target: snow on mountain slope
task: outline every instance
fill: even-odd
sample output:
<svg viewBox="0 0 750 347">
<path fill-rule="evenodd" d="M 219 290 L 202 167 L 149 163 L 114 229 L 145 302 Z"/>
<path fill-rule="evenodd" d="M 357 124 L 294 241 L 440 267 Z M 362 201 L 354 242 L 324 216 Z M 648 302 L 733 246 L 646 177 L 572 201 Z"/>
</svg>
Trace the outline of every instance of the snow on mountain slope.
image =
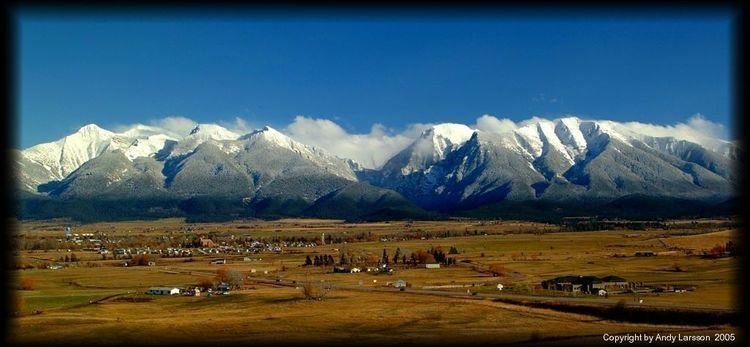
<svg viewBox="0 0 750 347">
<path fill-rule="evenodd" d="M 270 127 L 267 126 L 263 128 L 242 136 L 236 141 L 225 141 L 220 144 L 225 152 L 234 154 L 235 153 L 244 158 L 239 160 L 253 162 L 257 165 L 276 166 L 285 162 L 289 163 L 277 168 L 278 170 L 292 171 L 296 168 L 289 166 L 293 163 L 302 166 L 313 166 L 331 174 L 353 181 L 357 180 L 354 170 L 358 165 L 354 161 L 334 156 L 321 149 L 298 142 Z M 270 158 L 263 160 L 257 159 L 262 155 L 267 155 L 272 152 L 276 153 L 276 163 L 269 163 Z"/>
<path fill-rule="evenodd" d="M 212 124 L 199 124 L 192 129 L 184 138 L 180 139 L 171 151 L 170 156 L 177 156 L 186 154 L 194 150 L 202 143 L 207 142 L 217 143 L 218 141 L 229 140 L 234 140 L 240 137 L 240 135 L 218 125 Z"/>
<path fill-rule="evenodd" d="M 476 206 L 499 199 L 565 199 L 575 197 L 617 197 L 633 193 L 691 197 L 707 197 L 730 193 L 736 178 L 733 168 L 740 149 L 725 140 L 717 151 L 683 139 L 644 136 L 617 122 L 584 120 L 572 116 L 551 120 L 535 118 L 499 132 L 485 132 L 460 124 L 446 123 L 430 127 L 410 144 L 387 161 L 380 170 L 364 170 L 354 161 L 334 156 L 321 149 L 298 142 L 268 126 L 242 136 L 216 124 L 199 124 L 186 134 L 175 135 L 158 127 L 137 125 L 117 134 L 91 124 L 55 142 L 41 144 L 20 152 L 17 161 L 21 188 L 32 191 L 49 181 L 62 181 L 85 163 L 106 153 L 122 152 L 122 157 L 113 156 L 108 160 L 120 163 L 122 159 L 149 163 L 148 175 L 142 177 L 138 170 L 128 170 L 120 180 L 128 182 L 166 182 L 162 189 L 166 195 L 177 191 L 170 184 L 177 181 L 181 195 L 239 192 L 243 196 L 267 191 L 305 190 L 313 197 L 325 194 L 346 181 L 360 181 L 395 190 L 423 206 L 445 203 Z M 101 172 L 101 184 L 118 182 L 93 166 L 108 162 L 102 160 L 87 166 L 88 172 Z M 80 174 L 78 179 L 70 182 L 70 191 L 87 192 L 78 182 L 87 181 Z M 232 190 L 228 182 L 243 188 Z"/>
<path fill-rule="evenodd" d="M 510 131 L 492 134 L 476 131 L 473 139 L 454 147 L 446 146 L 445 157 L 436 150 L 431 152 L 422 150 L 434 143 L 428 131 L 385 165 L 378 179 L 372 180 L 382 186 L 396 190 L 426 208 L 449 204 L 466 206 L 495 201 L 499 199 L 532 199 L 537 198 L 566 199 L 579 197 L 614 198 L 631 194 L 650 194 L 690 198 L 718 198 L 731 193 L 733 180 L 731 159 L 693 143 L 682 140 L 678 144 L 669 138 L 650 139 L 630 131 L 622 133 L 618 131 L 621 127 L 617 122 L 581 120 L 575 116 L 551 120 L 535 118 Z"/>
<path fill-rule="evenodd" d="M 384 164 L 381 170 L 387 175 L 396 175 L 400 174 L 405 175 L 414 172 L 427 169 L 436 162 L 445 158 L 446 154 L 463 144 L 471 138 L 474 130 L 463 124 L 445 123 L 437 125 L 431 127 L 422 132 L 421 136 L 405 149 L 398 153 Z"/>
<path fill-rule="evenodd" d="M 53 142 L 36 145 L 21 152 L 28 159 L 41 165 L 51 173 L 50 179 L 60 180 L 89 160 L 99 155 L 106 150 L 121 149 L 127 148 L 130 144 L 127 139 L 107 130 L 101 128 L 94 124 L 90 124 L 81 128 L 76 132 L 61 139 Z"/>
</svg>

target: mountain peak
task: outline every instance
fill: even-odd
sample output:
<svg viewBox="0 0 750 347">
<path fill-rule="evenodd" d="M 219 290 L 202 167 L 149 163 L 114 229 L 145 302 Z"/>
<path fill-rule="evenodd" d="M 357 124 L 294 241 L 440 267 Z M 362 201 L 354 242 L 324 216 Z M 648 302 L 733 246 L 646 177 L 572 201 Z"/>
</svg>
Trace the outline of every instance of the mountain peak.
<svg viewBox="0 0 750 347">
<path fill-rule="evenodd" d="M 430 142 L 433 149 L 438 158 L 443 158 L 446 150 L 451 147 L 458 147 L 470 139 L 474 133 L 474 130 L 467 126 L 462 124 L 450 123 L 442 123 L 429 128 L 422 133 L 422 141 L 426 140 Z"/>
<path fill-rule="evenodd" d="M 217 140 L 222 140 L 235 139 L 239 136 L 231 131 L 221 126 L 214 124 L 198 124 L 191 130 L 188 136 L 198 137 L 205 138 L 209 138 Z"/>
<path fill-rule="evenodd" d="M 241 137 L 241 139 L 262 139 L 266 141 L 271 142 L 278 145 L 286 148 L 290 148 L 294 147 L 295 142 L 291 138 L 269 126 L 263 126 L 265 127 L 256 130 L 248 134 Z"/>
<path fill-rule="evenodd" d="M 451 123 L 442 123 L 440 124 L 434 125 L 424 131 L 422 135 L 424 137 L 430 137 L 439 136 L 447 139 L 455 144 L 467 141 L 472 135 L 474 131 L 473 129 L 463 124 Z"/>
<path fill-rule="evenodd" d="M 111 133 L 109 131 L 104 129 L 93 123 L 91 123 L 79 128 L 79 130 L 75 133 L 88 134 L 107 133 Z"/>
</svg>

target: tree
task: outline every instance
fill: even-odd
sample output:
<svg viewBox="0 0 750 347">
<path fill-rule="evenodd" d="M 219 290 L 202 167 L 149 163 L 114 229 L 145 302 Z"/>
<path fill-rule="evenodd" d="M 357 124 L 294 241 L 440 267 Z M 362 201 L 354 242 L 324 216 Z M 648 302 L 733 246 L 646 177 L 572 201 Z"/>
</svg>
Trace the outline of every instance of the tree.
<svg viewBox="0 0 750 347">
<path fill-rule="evenodd" d="M 731 241 L 727 241 L 725 245 L 725 251 L 731 253 L 729 254 L 734 255 L 737 253 L 736 250 L 735 244 L 730 240 Z"/>
<path fill-rule="evenodd" d="M 304 266 L 310 266 L 314 263 L 312 263 L 312 258 L 311 260 L 310 255 L 307 255 L 305 261 Z"/>
<path fill-rule="evenodd" d="M 205 290 L 214 286 L 214 283 L 212 279 L 205 277 L 201 278 L 197 281 L 197 286 L 202 289 Z"/>
<path fill-rule="evenodd" d="M 221 267 L 223 268 L 219 268 L 216 272 L 215 280 L 218 282 L 224 282 L 224 283 L 228 282 L 228 274 L 230 270 L 225 267 Z"/>
<path fill-rule="evenodd" d="M 417 251 L 417 252 L 415 257 L 418 262 L 422 264 L 433 263 L 437 262 L 436 261 L 434 256 L 428 252 L 427 252 L 421 250 Z"/>
<path fill-rule="evenodd" d="M 231 270 L 226 273 L 226 279 L 225 283 L 229 284 L 231 288 L 235 289 L 236 288 L 241 288 L 244 284 L 244 277 L 239 271 L 233 270 Z"/>
<path fill-rule="evenodd" d="M 393 259 L 394 264 L 397 264 L 401 253 L 400 248 L 397 248 L 394 254 Z"/>
<path fill-rule="evenodd" d="M 387 255 L 387 251 L 384 247 L 382 257 L 382 263 L 388 264 L 389 262 L 388 253 Z"/>
<path fill-rule="evenodd" d="M 73 262 L 77 262 L 78 260 L 78 259 L 75 253 L 72 253 L 70 257 L 70 261 Z"/>
</svg>

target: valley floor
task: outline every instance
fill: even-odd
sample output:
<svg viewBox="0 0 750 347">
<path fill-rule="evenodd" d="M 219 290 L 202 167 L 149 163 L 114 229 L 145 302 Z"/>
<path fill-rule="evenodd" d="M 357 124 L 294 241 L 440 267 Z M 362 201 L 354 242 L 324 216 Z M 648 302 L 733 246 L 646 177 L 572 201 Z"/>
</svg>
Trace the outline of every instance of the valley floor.
<svg viewBox="0 0 750 347">
<path fill-rule="evenodd" d="M 105 230 L 111 235 L 173 236 L 221 231 L 241 236 L 270 237 L 285 235 L 352 235 L 363 231 L 376 234 L 375 240 L 284 249 L 281 253 L 258 253 L 256 261 L 245 261 L 241 255 L 224 255 L 227 265 L 210 264 L 217 255 L 186 258 L 159 258 L 154 266 L 121 267 L 119 260 L 103 260 L 96 252 L 76 251 L 79 261 L 59 270 L 31 269 L 14 271 L 17 285 L 32 278 L 33 290 L 17 290 L 20 316 L 11 320 L 11 341 L 21 343 L 158 343 L 289 342 L 297 344 L 347 342 L 395 344 L 399 343 L 472 344 L 505 342 L 606 343 L 601 336 L 630 333 L 699 335 L 731 332 L 742 340 L 739 327 L 724 322 L 684 325 L 668 323 L 636 323 L 494 300 L 503 297 L 521 297 L 562 302 L 651 307 L 674 310 L 684 309 L 730 311 L 736 310 L 735 292 L 738 259 L 733 257 L 711 259 L 699 256 L 700 252 L 736 239 L 736 229 L 684 228 L 638 231 L 556 232 L 554 226 L 520 222 L 487 223 L 474 221 L 350 224 L 337 221 L 296 220 L 269 222 L 241 222 L 188 225 L 178 219 L 148 222 L 98 223 L 75 228 L 80 233 Z M 394 266 L 394 274 L 332 273 L 330 268 L 303 266 L 306 255 L 350 253 L 379 257 L 385 247 L 390 255 L 398 248 L 404 254 L 439 246 L 446 250 L 454 246 L 460 253 L 452 255 L 466 263 L 433 269 Z M 695 287 L 693 291 L 670 293 L 621 294 L 604 297 L 546 291 L 537 287 L 542 280 L 564 275 L 617 275 L 630 281 Z M 236 270 L 247 276 L 244 287 L 228 295 L 204 296 L 155 296 L 143 294 L 151 286 L 194 287 L 199 279 L 209 278 L 222 268 Z M 59 237 L 60 222 L 20 223 L 18 233 L 19 238 Z M 19 251 L 19 262 L 33 263 L 53 261 L 73 252 L 63 250 Z M 416 231 L 463 231 L 463 236 L 399 240 L 398 235 Z M 301 284 L 322 282 L 333 288 L 322 300 L 306 300 Z M 495 277 L 483 269 L 493 264 L 502 264 L 508 273 Z M 399 278 L 410 285 L 402 292 L 391 286 Z M 635 251 L 654 251 L 657 257 L 635 257 Z M 497 283 L 506 287 L 498 292 Z"/>
</svg>

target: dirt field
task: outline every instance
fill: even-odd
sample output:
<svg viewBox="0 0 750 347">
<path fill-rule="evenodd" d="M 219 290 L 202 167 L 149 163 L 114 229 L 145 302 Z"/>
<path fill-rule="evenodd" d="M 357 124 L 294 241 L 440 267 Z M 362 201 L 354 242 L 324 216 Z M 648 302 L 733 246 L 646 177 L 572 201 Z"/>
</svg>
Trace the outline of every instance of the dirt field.
<svg viewBox="0 0 750 347">
<path fill-rule="evenodd" d="M 84 343 L 103 339 L 120 342 L 173 342 L 274 341 L 330 343 L 355 338 L 361 343 L 434 341 L 440 343 L 471 342 L 594 341 L 604 333 L 648 332 L 693 334 L 720 331 L 739 333 L 735 326 L 682 326 L 609 321 L 595 317 L 491 301 L 491 295 L 560 296 L 592 301 L 605 299 L 582 294 L 553 293 L 537 288 L 541 280 L 564 275 L 616 275 L 638 283 L 694 286 L 695 290 L 682 293 L 659 293 L 610 295 L 606 300 L 674 307 L 735 308 L 737 257 L 706 259 L 697 254 L 736 238 L 736 230 L 681 229 L 636 231 L 628 230 L 559 233 L 556 226 L 521 222 L 490 223 L 473 221 L 349 224 L 339 221 L 305 220 L 187 224 L 177 218 L 167 220 L 93 224 L 74 227 L 77 233 L 107 232 L 108 237 L 179 237 L 216 232 L 257 239 L 287 236 L 349 235 L 371 232 L 376 240 L 284 248 L 280 253 L 266 252 L 253 255 L 254 261 L 243 261 L 243 255 L 215 255 L 156 259 L 156 266 L 122 267 L 122 260 L 104 259 L 94 251 L 59 249 L 18 251 L 18 262 L 29 264 L 49 263 L 75 252 L 79 260 L 61 269 L 30 269 L 14 271 L 16 284 L 31 279 L 34 289 L 14 291 L 22 299 L 11 330 L 13 342 L 41 342 L 56 341 Z M 394 274 L 352 273 L 332 273 L 329 267 L 302 266 L 307 255 L 330 254 L 336 259 L 340 253 L 379 257 L 385 248 L 390 256 L 398 247 L 403 255 L 437 246 L 447 251 L 452 246 L 459 251 L 451 257 L 470 262 L 435 269 L 394 267 Z M 144 295 L 147 288 L 155 286 L 194 287 L 199 279 L 213 276 L 220 267 L 240 271 L 247 279 L 244 288 L 225 296 L 200 297 Z M 61 238 L 64 221 L 19 223 L 17 234 L 25 243 Z M 301 288 L 256 282 L 278 280 L 287 283 L 323 282 L 337 286 L 321 301 L 305 300 Z M 399 235 L 426 231 L 462 233 L 459 236 L 399 240 Z M 397 280 L 404 279 L 409 285 L 406 291 L 376 291 Z M 493 264 L 502 264 L 508 273 L 496 277 L 481 269 Z M 441 296 L 440 292 L 456 293 L 477 292 L 477 296 Z M 655 251 L 656 257 L 635 257 L 635 251 Z M 227 265 L 210 264 L 210 260 L 219 256 L 227 259 Z M 507 288 L 497 291 L 498 282 Z"/>
</svg>

